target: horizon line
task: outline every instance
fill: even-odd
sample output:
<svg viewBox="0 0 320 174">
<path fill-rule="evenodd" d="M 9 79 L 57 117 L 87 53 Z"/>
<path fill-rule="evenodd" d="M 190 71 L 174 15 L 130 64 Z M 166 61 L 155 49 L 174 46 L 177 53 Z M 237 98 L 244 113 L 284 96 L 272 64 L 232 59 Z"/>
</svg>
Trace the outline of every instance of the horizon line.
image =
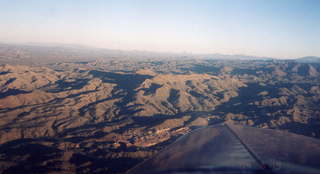
<svg viewBox="0 0 320 174">
<path fill-rule="evenodd" d="M 50 42 L 14 42 L 0 41 L 0 44 L 13 45 L 37 46 L 50 47 L 62 47 L 67 48 L 68 46 L 70 47 L 79 48 L 83 47 L 89 49 L 110 50 L 116 51 L 131 52 L 145 52 L 159 54 L 181 55 L 196 56 L 211 56 L 215 55 L 226 56 L 240 56 L 264 59 L 288 60 L 290 60 L 308 57 L 316 57 L 320 58 L 320 56 L 314 55 L 308 55 L 296 57 L 282 57 L 264 56 L 260 56 L 248 54 L 243 54 L 217 53 L 196 53 L 185 51 L 180 52 L 168 51 L 145 50 L 139 49 L 119 49 L 104 47 L 87 45 L 85 44 L 70 43 Z"/>
</svg>

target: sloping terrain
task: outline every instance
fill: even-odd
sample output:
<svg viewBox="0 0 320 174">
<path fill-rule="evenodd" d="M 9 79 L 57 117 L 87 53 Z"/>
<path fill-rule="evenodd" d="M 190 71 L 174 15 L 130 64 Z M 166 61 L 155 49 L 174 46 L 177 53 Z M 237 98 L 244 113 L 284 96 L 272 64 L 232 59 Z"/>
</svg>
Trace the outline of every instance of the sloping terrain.
<svg viewBox="0 0 320 174">
<path fill-rule="evenodd" d="M 141 115 L 150 115 L 159 114 L 174 115 L 182 112 L 199 111 L 206 111 L 211 110 L 216 106 L 227 101 L 231 98 L 237 96 L 237 89 L 246 85 L 234 78 L 212 76 L 205 74 L 199 74 L 177 75 L 166 74 L 156 76 L 152 79 L 148 79 L 142 83 L 141 87 L 137 89 L 136 100 L 130 104 L 141 110 L 138 114 Z"/>
<path fill-rule="evenodd" d="M 44 66 L 11 65 L 7 64 L 0 66 L 0 170 L 4 173 L 41 173 L 48 172 L 71 173 L 117 173 L 122 172 L 154 154 L 165 147 L 177 138 L 195 128 L 223 122 L 227 120 L 256 127 L 265 128 L 281 129 L 313 137 L 320 137 L 320 93 L 319 64 L 299 63 L 292 61 L 280 61 L 260 60 L 244 61 L 202 60 L 135 60 L 112 60 L 102 61 L 49 64 Z"/>
</svg>

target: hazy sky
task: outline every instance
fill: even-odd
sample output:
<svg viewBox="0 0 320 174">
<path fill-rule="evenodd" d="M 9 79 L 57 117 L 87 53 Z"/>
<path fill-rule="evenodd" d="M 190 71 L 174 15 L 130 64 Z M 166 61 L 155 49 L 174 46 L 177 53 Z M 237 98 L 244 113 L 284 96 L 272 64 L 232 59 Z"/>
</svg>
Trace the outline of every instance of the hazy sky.
<svg viewBox="0 0 320 174">
<path fill-rule="evenodd" d="M 160 51 L 201 53 L 244 54 L 262 56 L 285 57 L 297 57 L 311 55 L 320 56 L 320 0 L 195 0 L 0 0 L 0 42 L 34 42 L 78 44 L 115 49 L 143 50 Z"/>
</svg>

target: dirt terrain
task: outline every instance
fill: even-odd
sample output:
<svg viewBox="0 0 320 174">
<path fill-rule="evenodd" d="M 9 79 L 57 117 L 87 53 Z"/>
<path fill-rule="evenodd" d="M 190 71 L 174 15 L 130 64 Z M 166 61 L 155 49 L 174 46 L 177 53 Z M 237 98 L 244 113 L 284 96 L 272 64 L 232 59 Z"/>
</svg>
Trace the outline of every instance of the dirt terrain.
<svg viewBox="0 0 320 174">
<path fill-rule="evenodd" d="M 320 64 L 308 61 L 260 59 L 258 60 L 206 59 L 202 55 L 197 60 L 194 56 L 172 59 L 121 59 L 109 57 L 97 59 L 93 57 L 68 59 L 69 53 L 55 52 L 59 62 L 52 62 L 30 65 L 39 56 L 44 56 L 46 51 L 38 48 L 36 52 L 29 49 L 11 48 L 15 51 L 4 51 L 8 48 L 2 46 L 0 50 L 0 126 L 0 172 L 8 173 L 121 173 L 161 150 L 177 138 L 199 127 L 220 123 L 230 120 L 236 123 L 254 127 L 278 129 L 318 138 L 320 137 L 319 123 L 320 115 Z M 124 55 L 113 52 L 116 58 Z"/>
</svg>

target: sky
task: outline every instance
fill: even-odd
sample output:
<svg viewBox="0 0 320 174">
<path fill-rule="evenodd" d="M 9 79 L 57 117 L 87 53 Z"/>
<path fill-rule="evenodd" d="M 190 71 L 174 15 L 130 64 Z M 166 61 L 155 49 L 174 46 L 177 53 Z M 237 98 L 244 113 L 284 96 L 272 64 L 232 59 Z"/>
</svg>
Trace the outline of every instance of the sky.
<svg viewBox="0 0 320 174">
<path fill-rule="evenodd" d="M 127 50 L 139 50 L 163 52 L 211 53 L 252 55 L 282 58 L 291 58 L 307 56 L 320 56 L 320 0 L 195 0 L 0 0 L 0 42 L 9 43 L 51 43 L 74 44 L 105 48 Z"/>
</svg>

